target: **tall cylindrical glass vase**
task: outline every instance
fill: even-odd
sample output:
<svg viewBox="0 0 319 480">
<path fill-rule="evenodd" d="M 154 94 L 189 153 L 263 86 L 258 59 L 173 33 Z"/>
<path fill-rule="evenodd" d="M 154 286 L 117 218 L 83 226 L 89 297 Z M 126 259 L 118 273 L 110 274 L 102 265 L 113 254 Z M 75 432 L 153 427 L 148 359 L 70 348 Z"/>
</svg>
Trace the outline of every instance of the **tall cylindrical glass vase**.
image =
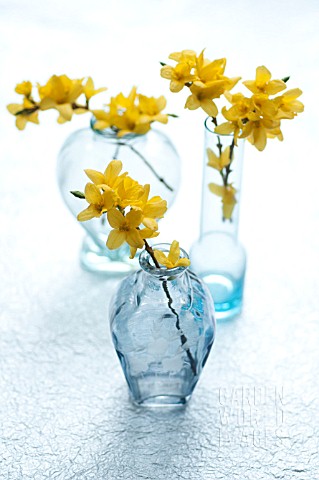
<svg viewBox="0 0 319 480">
<path fill-rule="evenodd" d="M 239 242 L 238 237 L 241 184 L 243 161 L 244 141 L 238 138 L 236 146 L 233 135 L 219 135 L 214 132 L 215 125 L 210 117 L 205 120 L 205 143 L 203 177 L 200 234 L 198 241 L 192 246 L 190 254 L 193 269 L 207 284 L 214 300 L 217 319 L 224 319 L 232 317 L 241 312 L 242 305 L 246 262 L 245 250 Z"/>
</svg>

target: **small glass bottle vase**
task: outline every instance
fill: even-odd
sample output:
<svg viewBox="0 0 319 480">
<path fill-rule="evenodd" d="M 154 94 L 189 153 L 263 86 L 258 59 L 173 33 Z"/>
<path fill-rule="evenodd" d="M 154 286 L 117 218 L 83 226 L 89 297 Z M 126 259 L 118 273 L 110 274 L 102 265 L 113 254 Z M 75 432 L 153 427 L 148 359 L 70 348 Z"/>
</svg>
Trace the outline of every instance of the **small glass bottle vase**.
<svg viewBox="0 0 319 480">
<path fill-rule="evenodd" d="M 238 145 L 234 147 L 232 135 L 217 135 L 214 131 L 215 126 L 209 116 L 205 122 L 205 142 L 203 178 L 200 236 L 198 241 L 192 246 L 190 254 L 193 269 L 207 284 L 214 300 L 216 315 L 217 319 L 228 319 L 240 313 L 242 307 L 246 260 L 245 250 L 239 242 L 238 237 L 240 195 L 243 160 L 244 140 L 238 139 Z M 224 179 L 219 169 L 231 157 L 231 164 L 222 170 Z"/>
<path fill-rule="evenodd" d="M 152 129 L 144 135 L 128 134 L 121 138 L 117 137 L 115 132 L 110 129 L 101 130 L 94 130 L 94 118 L 91 122 L 91 128 L 87 128 L 76 131 L 67 138 L 58 155 L 57 173 L 59 189 L 66 205 L 75 217 L 82 210 L 87 207 L 86 201 L 76 198 L 70 194 L 70 190 L 78 190 L 90 181 L 85 174 L 84 169 L 91 169 L 103 172 L 108 164 L 113 159 L 121 160 L 123 164 L 123 172 L 128 171 L 132 178 L 137 178 L 140 184 L 151 184 L 151 196 L 159 195 L 167 201 L 169 208 L 172 204 L 178 191 L 180 182 L 180 159 L 173 145 L 167 136 L 159 131 Z M 129 249 L 126 245 L 114 251 L 107 250 L 106 241 L 110 230 L 104 216 L 81 223 L 87 234 L 84 240 L 80 256 L 81 266 L 90 271 L 111 274 L 125 274 L 137 268 L 137 263 L 129 259 Z"/>
<path fill-rule="evenodd" d="M 213 303 L 209 291 L 202 281 L 185 267 L 178 267 L 173 269 L 155 268 L 149 255 L 144 249 L 139 258 L 141 268 L 123 280 L 114 296 L 110 312 L 110 323 L 113 342 L 121 364 L 129 389 L 131 398 L 135 404 L 143 406 L 176 406 L 185 404 L 192 394 L 208 356 L 215 337 L 215 324 Z M 160 244 L 153 248 L 167 252 L 170 245 Z M 181 258 L 188 258 L 186 253 L 181 249 Z"/>
</svg>

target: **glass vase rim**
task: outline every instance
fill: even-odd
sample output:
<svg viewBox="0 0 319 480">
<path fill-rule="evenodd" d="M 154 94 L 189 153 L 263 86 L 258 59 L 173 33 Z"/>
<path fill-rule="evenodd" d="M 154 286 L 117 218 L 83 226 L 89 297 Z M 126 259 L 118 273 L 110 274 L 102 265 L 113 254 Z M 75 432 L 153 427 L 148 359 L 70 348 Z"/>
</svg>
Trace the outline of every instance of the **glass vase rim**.
<svg viewBox="0 0 319 480">
<path fill-rule="evenodd" d="M 234 134 L 221 134 L 216 132 L 209 127 L 211 126 L 208 126 L 208 121 L 212 119 L 212 117 L 208 116 L 207 116 L 204 122 L 205 130 L 206 130 L 211 133 L 215 135 L 217 135 L 221 137 L 234 137 Z M 215 129 L 215 124 L 214 127 Z"/>
<path fill-rule="evenodd" d="M 94 126 L 95 122 L 97 121 L 95 116 L 93 114 L 90 121 L 90 127 L 93 132 L 94 133 L 102 137 L 103 138 L 105 138 L 113 140 L 130 140 L 143 137 L 147 132 L 143 134 L 133 133 L 129 133 L 121 137 L 117 137 L 117 132 L 113 130 L 109 127 L 104 129 L 98 130 L 100 129 L 95 129 Z"/>
<path fill-rule="evenodd" d="M 139 263 L 142 270 L 156 278 L 160 280 L 172 280 L 186 272 L 189 267 L 181 266 L 176 267 L 169 269 L 163 266 L 159 269 L 150 263 L 150 255 L 145 248 L 139 255 Z M 171 245 L 170 243 L 160 243 L 158 244 L 152 245 L 152 248 L 158 250 L 168 253 Z M 180 248 L 180 258 L 190 259 L 187 253 L 184 249 Z"/>
</svg>

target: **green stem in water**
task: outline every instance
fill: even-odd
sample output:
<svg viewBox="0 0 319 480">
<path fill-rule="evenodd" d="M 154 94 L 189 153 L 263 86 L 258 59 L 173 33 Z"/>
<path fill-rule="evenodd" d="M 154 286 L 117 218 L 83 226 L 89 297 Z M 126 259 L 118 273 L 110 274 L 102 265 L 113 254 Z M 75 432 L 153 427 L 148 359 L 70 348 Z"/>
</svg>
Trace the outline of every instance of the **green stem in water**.
<svg viewBox="0 0 319 480">
<path fill-rule="evenodd" d="M 231 165 L 233 160 L 233 153 L 235 145 L 235 139 L 233 138 L 230 148 L 229 157 L 230 161 L 228 165 L 221 170 L 220 171 L 220 175 L 221 175 L 224 187 L 230 186 L 229 185 L 228 181 L 229 177 L 229 176 L 232 171 L 231 169 Z M 218 148 L 220 157 L 221 157 L 222 153 L 222 148 L 221 139 L 219 135 L 217 133 L 217 140 L 218 138 L 217 147 Z M 212 121 L 216 127 L 218 125 L 216 117 L 212 117 Z M 223 221 L 225 221 L 225 219 L 223 216 Z M 230 221 L 232 221 L 231 218 Z"/>
<path fill-rule="evenodd" d="M 112 159 L 115 160 L 118 158 L 119 150 L 120 150 L 120 146 L 124 144 L 122 143 L 120 143 L 118 142 L 113 156 Z"/>
<path fill-rule="evenodd" d="M 171 311 L 176 318 L 176 322 L 175 325 L 179 333 L 182 347 L 185 351 L 189 360 L 192 371 L 195 377 L 197 373 L 196 368 L 196 363 L 192 354 L 187 344 L 187 338 L 183 332 L 180 326 L 180 319 L 179 315 L 176 311 L 172 305 L 173 304 L 173 300 L 171 296 L 168 288 L 168 284 L 167 280 L 163 280 L 162 285 L 163 289 L 168 301 L 168 306 Z M 153 260 L 154 264 L 155 264 L 156 268 L 161 268 L 155 256 L 154 252 L 152 248 L 144 238 L 145 248 Z"/>
<path fill-rule="evenodd" d="M 152 172 L 158 180 L 160 182 L 164 184 L 166 188 L 172 192 L 175 190 L 168 184 L 167 183 L 164 178 L 159 176 L 159 175 L 153 167 L 143 155 L 133 146 L 128 144 L 123 143 L 119 145 L 126 145 L 139 157 Z"/>
</svg>

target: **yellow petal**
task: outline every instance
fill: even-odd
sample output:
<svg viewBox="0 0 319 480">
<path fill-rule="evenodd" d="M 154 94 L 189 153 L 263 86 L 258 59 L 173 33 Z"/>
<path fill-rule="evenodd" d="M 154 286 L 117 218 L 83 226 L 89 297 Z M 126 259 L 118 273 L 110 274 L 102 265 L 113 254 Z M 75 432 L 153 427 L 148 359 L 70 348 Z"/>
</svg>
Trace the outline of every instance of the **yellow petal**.
<svg viewBox="0 0 319 480">
<path fill-rule="evenodd" d="M 225 189 L 225 187 L 223 186 L 218 185 L 214 183 L 210 183 L 208 186 L 211 192 L 218 196 L 223 197 Z"/>
<path fill-rule="evenodd" d="M 231 160 L 230 155 L 230 146 L 227 146 L 222 153 L 221 158 L 221 166 L 224 167 L 229 165 Z"/>
<path fill-rule="evenodd" d="M 87 169 L 85 170 L 84 170 L 89 179 L 95 184 L 98 185 L 104 184 L 105 183 L 105 179 L 103 174 L 100 172 L 91 169 Z"/>
<path fill-rule="evenodd" d="M 153 238 L 157 237 L 158 236 L 160 232 L 156 231 L 154 231 L 148 228 L 143 228 L 145 229 L 141 229 L 139 232 L 142 239 Z"/>
<path fill-rule="evenodd" d="M 99 217 L 101 216 L 101 212 L 99 210 L 98 211 L 94 205 L 91 205 L 79 213 L 77 217 L 77 220 L 81 222 L 89 220 L 95 217 Z"/>
<path fill-rule="evenodd" d="M 264 86 L 271 78 L 271 74 L 269 70 L 264 66 L 258 66 L 256 70 L 256 84 L 259 88 Z"/>
<path fill-rule="evenodd" d="M 163 265 L 168 268 L 170 268 L 172 265 L 170 261 L 168 259 L 164 253 L 164 252 L 157 250 L 155 250 L 154 253 L 154 255 L 159 264 Z"/>
<path fill-rule="evenodd" d="M 140 226 L 142 219 L 142 211 L 138 209 L 133 209 L 135 210 L 131 210 L 126 216 L 126 219 L 131 228 L 135 228 Z"/>
<path fill-rule="evenodd" d="M 133 247 L 132 246 L 128 247 L 130 248 L 130 254 L 129 258 L 132 259 L 134 259 L 135 256 L 137 251 L 137 247 Z"/>
<path fill-rule="evenodd" d="M 66 120 L 69 121 L 72 119 L 73 111 L 71 104 L 67 103 L 66 104 L 56 105 L 55 107 L 59 112 L 62 117 Z"/>
<path fill-rule="evenodd" d="M 101 203 L 102 201 L 102 197 L 99 189 L 94 184 L 90 183 L 87 183 L 85 187 L 85 197 L 88 202 L 88 203 L 97 205 Z"/>
<path fill-rule="evenodd" d="M 234 124 L 229 122 L 225 122 L 217 126 L 214 131 L 217 133 L 222 134 L 230 134 L 234 132 L 235 128 Z"/>
<path fill-rule="evenodd" d="M 76 108 L 73 112 L 73 113 L 78 115 L 86 113 L 88 113 L 88 110 L 84 108 Z"/>
<path fill-rule="evenodd" d="M 177 267 L 181 266 L 184 267 L 188 267 L 190 264 L 191 263 L 189 259 L 185 258 L 182 258 L 177 261 L 175 266 Z"/>
<path fill-rule="evenodd" d="M 228 204 L 223 203 L 223 216 L 224 218 L 229 220 L 231 219 L 234 208 L 236 202 L 232 204 Z"/>
<path fill-rule="evenodd" d="M 180 81 L 176 80 L 171 80 L 170 85 L 170 91 L 174 93 L 176 93 L 180 91 L 184 88 L 184 83 Z"/>
<path fill-rule="evenodd" d="M 218 170 L 222 169 L 220 167 L 219 157 L 217 157 L 215 153 L 209 148 L 207 148 L 207 151 L 208 161 L 207 165 Z"/>
<path fill-rule="evenodd" d="M 29 81 L 24 81 L 16 85 L 15 92 L 17 92 L 19 94 L 28 96 L 31 95 L 32 89 L 32 83 Z"/>
<path fill-rule="evenodd" d="M 291 89 L 287 91 L 283 94 L 283 97 L 287 100 L 293 100 L 297 98 L 303 93 L 301 89 L 297 88 L 293 89 Z"/>
<path fill-rule="evenodd" d="M 23 105 L 19 104 L 9 104 L 8 106 L 7 104 L 7 109 L 10 113 L 14 115 L 18 112 L 23 110 Z"/>
<path fill-rule="evenodd" d="M 18 115 L 16 118 L 16 126 L 19 130 L 23 130 L 25 127 L 27 123 L 27 117 L 23 115 Z"/>
<path fill-rule="evenodd" d="M 198 99 L 195 95 L 191 94 L 187 99 L 185 104 L 185 108 L 187 108 L 191 110 L 194 110 L 200 107 L 201 105 L 200 101 Z"/>
<path fill-rule="evenodd" d="M 287 88 L 285 82 L 284 82 L 281 80 L 271 80 L 267 86 L 266 91 L 269 95 L 274 95 L 279 92 Z"/>
<path fill-rule="evenodd" d="M 155 219 L 147 217 L 144 217 L 142 221 L 143 225 L 149 229 L 153 231 L 156 231 L 158 227 L 158 225 Z"/>
<path fill-rule="evenodd" d="M 38 114 L 37 110 L 36 112 L 34 112 L 28 115 L 28 121 L 33 123 L 35 124 L 39 124 Z"/>
<path fill-rule="evenodd" d="M 256 85 L 255 81 L 251 80 L 247 80 L 249 81 L 244 81 L 242 82 L 245 87 L 249 89 L 252 93 L 258 93 L 259 91 Z"/>
<path fill-rule="evenodd" d="M 157 107 L 159 112 L 163 110 L 166 106 L 167 102 L 165 97 L 163 96 L 161 96 L 156 99 Z"/>
<path fill-rule="evenodd" d="M 175 240 L 171 243 L 170 250 L 168 256 L 168 260 L 173 264 L 175 264 L 176 263 L 180 256 L 180 251 L 179 242 Z"/>
<path fill-rule="evenodd" d="M 103 206 L 102 211 L 104 212 L 109 211 L 112 207 L 113 209 L 115 198 L 115 194 L 113 190 L 109 189 L 108 190 L 104 190 L 102 195 L 103 201 Z"/>
<path fill-rule="evenodd" d="M 167 210 L 167 201 L 163 200 L 159 197 L 158 198 L 158 200 L 153 200 L 157 197 L 154 197 L 148 201 L 143 210 L 143 213 L 145 217 L 157 218 L 161 218 L 165 213 Z"/>
<path fill-rule="evenodd" d="M 208 99 L 204 99 L 200 101 L 200 105 L 203 110 L 210 116 L 212 117 L 216 117 L 218 114 L 218 109 L 216 105 L 212 100 Z"/>
<path fill-rule="evenodd" d="M 174 69 L 173 67 L 167 65 L 162 67 L 160 73 L 161 77 L 167 79 L 171 79 Z"/>
<path fill-rule="evenodd" d="M 112 228 L 120 228 L 120 227 L 125 221 L 125 219 L 123 215 L 120 211 L 115 208 L 112 208 L 107 214 L 107 218 L 109 223 Z"/>
<path fill-rule="evenodd" d="M 113 186 L 113 184 L 122 169 L 122 162 L 119 160 L 112 160 L 108 165 L 104 173 L 105 179 L 106 184 Z"/>
<path fill-rule="evenodd" d="M 117 230 L 118 229 L 115 229 L 110 232 L 107 240 L 106 245 L 110 250 L 113 250 L 118 248 L 125 242 L 126 238 L 126 232 Z"/>
<path fill-rule="evenodd" d="M 167 124 L 168 122 L 168 115 L 164 114 L 158 114 L 152 117 L 152 121 L 156 121 L 161 123 L 163 124 Z"/>
<path fill-rule="evenodd" d="M 56 103 L 53 99 L 49 98 L 45 97 L 47 98 L 43 98 L 40 103 L 40 108 L 41 110 L 45 110 L 53 108 L 55 108 L 56 104 Z"/>
<path fill-rule="evenodd" d="M 258 127 L 260 128 L 255 128 L 253 131 L 253 144 L 259 151 L 263 151 L 266 146 L 267 141 L 267 137 L 266 130 L 262 127 Z"/>
<path fill-rule="evenodd" d="M 126 235 L 126 240 L 129 245 L 136 248 L 142 248 L 144 244 L 143 240 L 140 235 L 138 230 L 135 228 L 133 228 L 129 230 Z"/>
<path fill-rule="evenodd" d="M 62 116 L 60 114 L 57 120 L 57 121 L 59 124 L 63 124 L 67 122 L 69 120 L 67 120 Z"/>
</svg>

